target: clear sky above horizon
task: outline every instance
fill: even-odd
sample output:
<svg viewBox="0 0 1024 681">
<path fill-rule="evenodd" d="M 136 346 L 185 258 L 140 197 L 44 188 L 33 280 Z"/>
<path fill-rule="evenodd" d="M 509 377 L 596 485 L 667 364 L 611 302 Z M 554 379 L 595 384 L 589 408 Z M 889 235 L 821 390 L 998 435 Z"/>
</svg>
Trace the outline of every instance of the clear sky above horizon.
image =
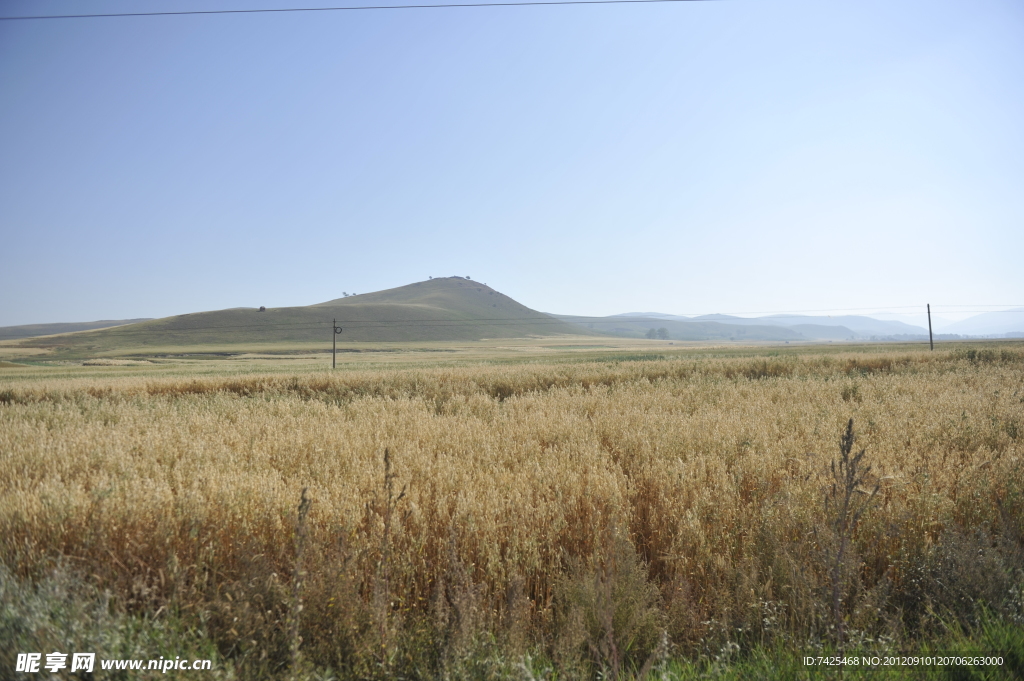
<svg viewBox="0 0 1024 681">
<path fill-rule="evenodd" d="M 161 316 L 230 307 L 303 305 L 440 276 L 473 276 L 534 309 L 582 316 L 647 311 L 682 314 L 902 308 L 930 303 L 939 311 L 1024 303 L 1024 3 L 1015 0 L 788 2 L 727 0 L 661 4 L 369 11 L 0 22 L 0 325 Z M 2 15 L 304 6 L 310 1 L 4 0 Z"/>
</svg>

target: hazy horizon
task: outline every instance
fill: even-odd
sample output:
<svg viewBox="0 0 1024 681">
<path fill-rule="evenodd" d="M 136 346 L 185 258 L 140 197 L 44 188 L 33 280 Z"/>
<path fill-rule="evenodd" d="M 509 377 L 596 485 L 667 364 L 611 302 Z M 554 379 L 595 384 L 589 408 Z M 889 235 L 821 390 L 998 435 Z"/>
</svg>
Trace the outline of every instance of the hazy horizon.
<svg viewBox="0 0 1024 681">
<path fill-rule="evenodd" d="M 730 2 L 308 13 L 0 22 L 0 149 L 0 326 L 154 317 L 243 306 L 300 306 L 445 275 L 473 276 L 534 310 L 601 317 L 645 309 L 670 314 L 893 314 L 921 320 L 926 302 L 945 324 L 986 311 L 1024 306 L 1024 192 L 1024 6 L 1016 2 Z M 141 5 L 123 0 L 9 0 L 1 14 L 138 11 Z M 145 11 L 195 9 L 177 0 L 153 0 Z M 215 8 L 250 8 L 257 4 L 226 0 Z M 273 7 L 307 6 L 284 0 Z"/>
<path fill-rule="evenodd" d="M 898 321 L 924 328 L 928 327 L 928 314 L 926 310 L 918 312 L 908 309 L 896 312 L 856 308 L 844 310 L 819 310 L 744 312 L 716 312 L 686 313 L 667 312 L 659 310 L 631 311 L 615 313 L 608 315 L 575 315 L 585 318 L 589 317 L 600 318 L 617 316 L 634 317 L 642 317 L 650 315 L 667 315 L 685 319 L 692 319 L 718 315 L 743 319 L 782 317 L 817 319 L 829 317 L 868 317 L 885 321 Z M 1024 307 L 992 306 L 987 308 L 949 309 L 938 315 L 933 305 L 932 323 L 936 332 L 965 320 L 992 312 L 1013 311 L 1024 311 Z M 2 326 L 25 326 L 70 323 L 82 323 L 116 321 L 142 321 L 159 317 L 145 317 L 118 319 L 111 318 L 83 320 L 40 322 Z M 562 311 L 538 310 L 546 314 L 559 315 L 574 315 L 572 311 Z M 256 309 L 256 306 L 236 306 L 232 308 L 217 308 L 219 310 L 244 309 Z M 208 312 L 217 310 L 191 310 L 180 314 Z M 360 293 L 373 293 L 376 291 L 364 291 Z M 285 305 L 279 307 L 302 307 Z"/>
</svg>

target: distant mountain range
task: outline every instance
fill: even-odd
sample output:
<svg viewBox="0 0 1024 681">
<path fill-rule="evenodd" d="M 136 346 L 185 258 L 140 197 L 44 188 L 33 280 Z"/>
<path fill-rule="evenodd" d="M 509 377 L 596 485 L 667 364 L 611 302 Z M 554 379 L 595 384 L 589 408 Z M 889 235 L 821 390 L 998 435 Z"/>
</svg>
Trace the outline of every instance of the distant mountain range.
<svg viewBox="0 0 1024 681">
<path fill-rule="evenodd" d="M 1010 333 L 1024 334 L 1024 308 L 1016 308 L 1011 310 L 983 313 L 964 320 L 943 326 L 941 330 L 945 334 L 978 335 L 1004 335 Z"/>
<path fill-rule="evenodd" d="M 638 315 L 618 315 L 607 317 L 584 317 L 564 315 L 554 315 L 559 319 L 581 328 L 584 333 L 595 333 L 634 338 L 655 337 L 658 329 L 665 329 L 665 339 L 691 341 L 710 340 L 788 341 L 809 340 L 797 331 L 784 327 L 769 325 L 744 325 L 730 324 L 713 321 L 693 321 L 683 318 L 672 318 L 671 314 L 654 317 Z"/>
<path fill-rule="evenodd" d="M 763 340 L 782 340 L 771 332 L 765 332 L 764 327 L 778 327 L 795 332 L 800 340 L 895 340 L 928 337 L 928 328 L 899 321 L 852 315 L 815 316 L 778 314 L 760 317 L 745 317 L 717 314 L 688 317 L 655 312 L 634 312 L 602 318 L 608 320 L 630 320 L 629 324 L 620 323 L 624 336 L 626 327 L 636 328 L 657 323 L 667 328 L 666 324 L 718 324 L 728 326 L 744 326 L 759 329 L 753 333 Z M 954 335 L 984 337 L 1021 337 L 1024 333 L 1024 307 L 1012 310 L 980 314 L 962 321 L 943 324 L 940 335 L 947 337 Z M 608 324 L 601 324 L 602 329 Z"/>
<path fill-rule="evenodd" d="M 927 334 L 927 329 L 897 321 L 884 321 L 865 316 L 844 315 L 840 316 L 773 315 L 750 319 L 746 319 L 721 315 L 706 315 L 695 319 L 726 318 L 731 323 L 742 323 L 768 324 L 787 327 L 802 326 L 829 327 L 845 327 L 861 338 L 880 335 L 917 334 Z"/>
<path fill-rule="evenodd" d="M 830 316 L 774 315 L 751 318 L 719 314 L 713 314 L 691 317 L 657 314 L 656 318 L 688 323 L 703 323 L 712 322 L 721 324 L 764 327 L 768 326 L 795 329 L 806 339 L 853 339 L 884 335 L 908 335 L 927 334 L 927 329 L 895 321 L 883 321 L 864 316 Z M 634 314 L 625 314 L 616 317 L 635 317 L 640 315 Z"/>
<path fill-rule="evenodd" d="M 456 341 L 570 335 L 607 335 L 635 338 L 657 338 L 690 341 L 710 340 L 761 341 L 908 340 L 928 338 L 927 328 L 895 320 L 853 315 L 827 316 L 785 315 L 746 317 L 717 314 L 688 317 L 656 312 L 639 312 L 600 317 L 547 314 L 533 310 L 482 283 L 458 276 L 432 279 L 369 294 L 349 295 L 310 306 L 275 308 L 237 308 L 154 319 L 114 320 L 83 323 L 29 325 L 0 328 L 0 339 L 26 347 L 46 348 L 57 356 L 80 357 L 126 350 L 149 353 L 185 347 L 287 343 L 321 343 L 330 338 L 333 321 L 344 329 L 337 339 L 342 342 Z M 943 333 L 979 336 L 1024 336 L 1024 308 L 980 315 L 943 327 Z"/>
</svg>

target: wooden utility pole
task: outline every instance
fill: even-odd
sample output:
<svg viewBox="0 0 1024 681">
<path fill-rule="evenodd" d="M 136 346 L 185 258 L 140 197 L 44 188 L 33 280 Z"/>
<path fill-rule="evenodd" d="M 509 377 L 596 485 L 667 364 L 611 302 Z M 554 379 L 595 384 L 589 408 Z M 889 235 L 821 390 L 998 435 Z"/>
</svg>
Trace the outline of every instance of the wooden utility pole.
<svg viewBox="0 0 1024 681">
<path fill-rule="evenodd" d="M 342 332 L 342 328 L 337 325 L 337 320 L 335 319 L 332 324 L 333 331 L 332 336 L 332 369 L 336 368 L 336 337 Z"/>
<path fill-rule="evenodd" d="M 934 346 L 932 329 L 932 325 L 930 311 L 930 304 L 927 304 L 927 308 L 929 329 L 929 334 L 930 350 L 934 351 Z"/>
</svg>

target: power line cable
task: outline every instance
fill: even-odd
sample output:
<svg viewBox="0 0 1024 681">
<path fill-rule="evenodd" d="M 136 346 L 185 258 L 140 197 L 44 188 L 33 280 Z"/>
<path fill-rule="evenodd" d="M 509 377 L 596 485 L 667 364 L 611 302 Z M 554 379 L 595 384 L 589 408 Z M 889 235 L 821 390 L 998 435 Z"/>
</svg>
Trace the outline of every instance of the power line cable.
<svg viewBox="0 0 1024 681">
<path fill-rule="evenodd" d="M 617 317 L 596 317 L 572 316 L 565 319 L 551 315 L 535 316 L 462 319 L 443 319 L 437 318 L 385 320 L 375 319 L 364 319 L 338 320 L 338 325 L 347 325 L 354 330 L 387 328 L 398 329 L 405 327 L 428 328 L 466 328 L 490 326 L 509 326 L 523 324 L 539 325 L 548 324 L 568 324 L 572 325 L 597 324 L 601 325 L 647 323 L 716 323 L 737 326 L 729 320 L 707 319 L 669 319 L 641 316 Z M 287 329 L 297 331 L 306 331 L 323 328 L 333 323 L 329 320 L 271 323 L 258 322 L 254 323 L 179 327 L 175 328 L 139 328 L 146 322 L 89 330 L 93 332 L 102 332 L 106 335 L 127 336 L 157 333 L 164 335 L 172 334 L 176 335 L 219 330 L 266 330 Z M 0 335 L 0 340 L 8 339 L 12 340 L 31 337 Z M 742 326 L 785 326 L 763 322 L 759 324 L 743 324 Z M 761 321 L 750 317 L 743 319 Z"/>
<path fill-rule="evenodd" d="M 903 306 L 847 308 L 828 308 L 799 310 L 720 312 L 712 313 L 679 313 L 670 316 L 684 318 L 677 321 L 717 321 L 713 319 L 698 319 L 698 317 L 724 316 L 733 317 L 744 314 L 765 315 L 768 320 L 771 315 L 782 316 L 806 316 L 805 313 L 820 312 L 819 316 L 852 316 L 826 313 L 861 311 L 872 311 L 877 314 L 886 314 L 894 310 L 919 309 L 920 305 Z M 449 321 L 509 321 L 554 319 L 559 320 L 620 321 L 624 320 L 641 321 L 657 320 L 662 318 L 657 316 L 648 316 L 644 313 L 626 316 L 613 315 L 597 316 L 575 315 L 565 315 L 554 313 L 540 313 L 540 316 L 500 317 L 478 317 L 467 320 L 453 319 Z M 1015 308 L 1024 310 L 1024 304 L 1018 305 L 942 305 L 941 310 L 961 312 L 984 312 L 991 308 L 1001 308 L 996 311 L 1011 311 Z M 438 318 L 387 320 L 371 319 L 363 320 L 355 319 L 343 320 L 348 323 L 393 321 L 397 323 L 414 322 L 437 322 L 450 320 Z M 131 325 L 204 314 L 215 314 L 223 312 L 234 311 L 230 309 L 186 314 L 135 322 Z M 268 324 L 239 325 L 221 325 L 201 328 L 232 328 L 236 326 L 294 326 L 290 323 Z M 330 325 L 330 321 L 298 322 L 298 324 Z M 270 308 L 270 313 L 280 310 L 293 308 Z M 739 317 L 745 320 L 754 320 L 762 317 Z M 375 305 L 392 305 L 392 303 L 365 303 Z M 329 307 L 322 304 L 306 307 L 306 309 L 314 307 Z M 248 308 L 245 312 L 256 312 L 256 308 Z M 667 313 L 650 312 L 651 315 L 662 315 Z M 934 309 L 940 309 L 940 305 L 933 305 Z"/>
<path fill-rule="evenodd" d="M 516 318 L 440 319 L 398 320 L 338 320 L 337 325 L 349 325 L 353 330 L 374 328 L 431 327 L 466 328 L 476 326 L 505 326 L 523 324 L 574 324 L 554 317 L 523 317 Z M 97 333 L 102 332 L 106 335 L 135 335 L 157 333 L 164 335 L 233 329 L 237 330 L 250 329 L 270 330 L 279 329 L 304 330 L 322 329 L 332 324 L 330 320 L 322 322 L 306 322 L 271 324 L 256 323 L 252 324 L 202 326 L 191 326 L 175 328 L 159 327 L 140 328 L 135 324 L 88 330 Z"/>
<path fill-rule="evenodd" d="M 20 16 L 10 16 L 0 17 L 0 21 L 105 18 L 167 16 L 239 14 L 322 12 L 373 10 L 400 10 L 423 9 L 467 8 L 573 5 L 641 4 L 695 2 L 708 0 L 551 0 L 549 1 L 469 3 L 357 6 L 339 7 L 245 9 L 231 10 L 203 10 L 183 11 L 79 14 Z"/>
<path fill-rule="evenodd" d="M 737 317 L 743 321 L 760 321 L 769 322 L 779 317 L 799 317 L 808 312 L 831 312 L 871 310 L 884 314 L 886 310 L 905 309 L 916 309 L 920 306 L 902 306 L 886 308 L 850 308 L 843 310 L 807 310 L 772 313 L 768 312 L 739 312 L 692 315 L 681 314 L 670 317 L 640 315 L 618 316 L 592 316 L 547 314 L 512 317 L 477 317 L 469 319 L 445 318 L 380 319 L 342 319 L 337 321 L 350 325 L 359 324 L 376 327 L 391 325 L 435 324 L 440 325 L 467 325 L 521 323 L 638 323 L 642 322 L 715 323 L 732 323 L 729 318 L 741 314 L 778 315 L 774 317 Z M 264 322 L 191 326 L 166 330 L 171 331 L 186 331 L 259 328 L 263 329 L 282 328 L 305 329 L 321 328 L 332 324 L 327 319 L 322 321 Z M 190 321 L 182 318 L 198 314 L 216 314 L 219 310 L 208 313 L 193 313 L 171 317 L 87 330 L 96 332 L 118 330 L 147 331 L 137 327 L 150 322 L 181 323 Z M 978 305 L 974 306 L 960 306 L 959 312 L 983 311 L 991 307 L 1020 307 L 1024 306 Z M 852 316 L 835 314 L 828 317 Z M 948 310 L 958 306 L 943 306 Z M 658 316 L 663 313 L 651 313 Z"/>
</svg>

